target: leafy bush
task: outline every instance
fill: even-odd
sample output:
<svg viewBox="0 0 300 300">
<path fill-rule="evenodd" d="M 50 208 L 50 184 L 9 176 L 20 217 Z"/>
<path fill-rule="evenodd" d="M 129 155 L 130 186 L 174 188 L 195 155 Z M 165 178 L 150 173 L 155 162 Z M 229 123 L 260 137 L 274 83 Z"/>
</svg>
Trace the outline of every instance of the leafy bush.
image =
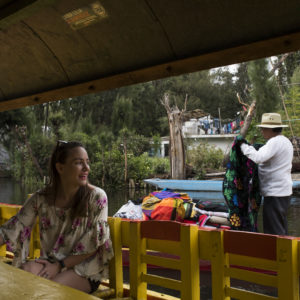
<svg viewBox="0 0 300 300">
<path fill-rule="evenodd" d="M 145 153 L 139 156 L 133 156 L 133 155 L 128 157 L 128 178 L 132 179 L 136 182 L 140 182 L 144 179 L 149 177 L 151 173 L 152 169 L 152 165 L 151 160 L 148 155 L 149 154 Z"/>
<path fill-rule="evenodd" d="M 187 162 L 194 167 L 193 168 L 193 169 L 196 174 L 196 178 L 199 179 L 203 179 L 205 174 L 206 174 L 207 170 L 211 169 L 216 170 L 223 170 L 222 163 L 224 156 L 222 150 L 218 149 L 217 148 L 213 146 L 209 146 L 208 144 L 201 143 L 195 148 L 191 149 L 187 151 Z"/>
<path fill-rule="evenodd" d="M 89 177 L 92 183 L 99 186 L 107 186 L 115 188 L 124 185 L 124 155 L 117 149 L 114 147 L 109 151 L 104 151 L 102 152 L 98 151 L 95 156 L 95 161 L 91 163 L 91 172 Z"/>
<path fill-rule="evenodd" d="M 167 158 L 153 157 L 152 159 L 151 157 L 152 169 L 152 174 L 156 175 L 159 174 L 169 174 L 170 172 L 170 162 L 169 158 Z"/>
</svg>

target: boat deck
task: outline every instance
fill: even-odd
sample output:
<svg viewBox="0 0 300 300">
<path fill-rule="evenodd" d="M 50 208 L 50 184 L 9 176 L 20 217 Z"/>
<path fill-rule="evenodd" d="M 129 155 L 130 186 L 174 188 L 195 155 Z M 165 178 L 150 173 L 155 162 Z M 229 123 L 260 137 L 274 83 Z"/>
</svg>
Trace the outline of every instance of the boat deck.
<svg viewBox="0 0 300 300">
<path fill-rule="evenodd" d="M 159 286 L 180 292 L 180 300 L 200 300 L 200 285 L 201 281 L 199 264 L 201 260 L 209 261 L 211 265 L 211 275 L 212 299 L 230 299 L 230 297 L 239 299 L 264 300 L 278 299 L 282 300 L 291 299 L 299 300 L 299 280 L 300 242 L 298 238 L 237 231 L 200 228 L 196 226 L 170 221 L 133 221 L 116 218 L 109 218 L 108 222 L 110 227 L 115 256 L 110 263 L 110 273 L 108 285 L 113 299 L 119 299 L 125 297 L 136 300 L 148 300 L 175 299 L 174 297 L 151 292 L 147 288 L 147 284 Z M 92 296 L 39 277 L 0 262 L 0 269 L 1 275 L 0 282 L 4 288 L 0 289 L 0 299 L 25 299 L 103 299 L 101 291 L 96 291 Z M 274 288 L 278 296 L 274 297 L 263 293 L 264 291 L 255 292 L 248 288 L 242 289 L 231 284 L 231 279 L 237 279 L 249 282 L 250 287 L 257 284 Z M 179 279 L 168 278 L 163 275 L 153 275 L 148 272 L 147 264 L 157 266 L 163 269 L 178 270 L 181 275 Z M 127 247 L 129 251 L 129 272 L 130 288 L 124 288 L 122 247 Z M 13 215 L 21 206 L 1 204 L 0 209 L 1 222 Z M 39 241 L 34 228 L 30 250 L 29 258 L 39 257 Z M 2 254 L 6 254 L 5 245 L 0 248 Z M 157 254 L 152 255 L 153 251 Z"/>
</svg>

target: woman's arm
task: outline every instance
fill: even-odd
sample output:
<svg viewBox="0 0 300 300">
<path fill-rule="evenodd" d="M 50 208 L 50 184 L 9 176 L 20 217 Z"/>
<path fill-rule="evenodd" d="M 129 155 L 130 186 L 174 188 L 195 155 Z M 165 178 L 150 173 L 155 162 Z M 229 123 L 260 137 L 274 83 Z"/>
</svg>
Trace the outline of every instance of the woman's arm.
<svg viewBox="0 0 300 300">
<path fill-rule="evenodd" d="M 57 261 L 53 263 L 52 263 L 47 260 L 42 259 L 38 259 L 37 258 L 36 263 L 42 264 L 43 266 L 39 273 L 36 275 L 43 277 L 45 277 L 45 273 L 49 276 L 49 280 L 53 278 L 59 273 L 63 270 L 63 266 L 68 269 L 70 269 L 76 265 L 79 264 L 89 257 L 94 255 L 95 253 L 96 255 L 96 250 L 94 253 L 90 253 L 81 255 L 72 255 L 67 257 L 63 260 L 61 262 Z"/>
<path fill-rule="evenodd" d="M 95 255 L 96 253 L 96 251 L 92 253 L 90 253 L 79 255 L 73 255 L 66 257 L 63 261 L 64 264 L 66 268 L 71 268 L 78 264 L 79 264 L 91 256 Z"/>
</svg>

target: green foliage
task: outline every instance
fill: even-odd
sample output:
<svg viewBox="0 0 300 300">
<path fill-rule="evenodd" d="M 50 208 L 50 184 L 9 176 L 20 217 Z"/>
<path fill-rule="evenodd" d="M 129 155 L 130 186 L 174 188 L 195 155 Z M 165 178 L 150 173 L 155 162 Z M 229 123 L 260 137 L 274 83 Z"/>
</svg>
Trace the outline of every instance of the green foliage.
<svg viewBox="0 0 300 300">
<path fill-rule="evenodd" d="M 291 120 L 291 124 L 293 129 L 294 135 L 299 137 L 300 135 L 300 84 L 299 86 L 300 80 L 300 66 L 298 66 L 295 70 L 293 75 L 291 79 L 291 85 L 290 85 L 286 95 L 285 103 L 289 118 Z M 287 136 L 291 136 L 292 135 L 289 128 L 284 130 L 284 132 Z M 280 115 L 285 116 L 283 119 L 286 119 L 285 113 L 283 110 Z M 289 124 L 286 121 L 285 124 Z"/>
<path fill-rule="evenodd" d="M 48 175 L 49 165 L 49 160 L 53 150 L 54 150 L 54 144 L 55 142 L 43 135 L 33 134 L 30 138 L 30 143 L 32 151 L 34 156 L 37 160 L 43 172 L 43 175 L 46 176 Z M 34 176 L 40 179 L 39 177 L 38 170 L 37 170 L 35 165 L 33 165 L 35 175 Z"/>
<path fill-rule="evenodd" d="M 123 96 L 118 96 L 113 105 L 112 121 L 112 125 L 113 131 L 116 134 L 125 127 L 129 129 L 133 128 L 132 127 L 133 113 L 133 109 L 132 100 Z"/>
<path fill-rule="evenodd" d="M 168 175 L 170 172 L 170 162 L 169 158 L 153 157 L 152 159 L 151 157 L 152 168 L 151 175 Z"/>
<path fill-rule="evenodd" d="M 197 147 L 187 150 L 187 163 L 192 165 L 193 169 L 196 174 L 196 179 L 203 179 L 207 171 L 211 169 L 216 170 L 223 170 L 222 164 L 224 156 L 222 150 L 216 148 L 205 143 L 200 143 Z"/>
<path fill-rule="evenodd" d="M 134 179 L 135 182 L 139 182 L 146 178 L 149 178 L 150 174 L 151 174 L 152 168 L 151 160 L 148 155 L 147 153 L 146 153 L 139 156 L 134 156 L 132 155 L 128 157 L 128 177 L 132 179 Z"/>
<path fill-rule="evenodd" d="M 110 151 L 106 151 L 102 153 L 98 152 L 96 153 L 96 157 L 95 162 L 91 164 L 91 172 L 89 177 L 91 182 L 94 184 L 101 186 L 106 185 L 104 186 L 112 187 L 116 188 L 124 185 L 124 156 L 118 148 L 114 147 Z"/>
<path fill-rule="evenodd" d="M 124 150 L 124 145 L 126 141 L 127 153 L 132 154 L 135 156 L 143 155 L 142 154 L 150 149 L 150 143 L 149 139 L 142 135 L 136 134 L 132 131 L 128 130 L 126 127 L 119 131 L 119 137 L 116 142 L 121 148 L 123 152 Z"/>
<path fill-rule="evenodd" d="M 96 161 L 96 156 L 99 151 L 100 149 L 101 151 L 101 146 L 99 140 L 97 136 L 91 136 L 85 133 L 81 132 L 74 132 L 74 133 L 67 137 L 66 140 L 73 141 L 78 141 L 82 143 L 86 149 L 89 156 L 90 162 L 93 163 Z"/>
<path fill-rule="evenodd" d="M 254 120 L 252 120 L 252 122 L 249 128 L 246 136 L 246 140 L 251 144 L 258 143 L 262 143 L 264 144 L 266 142 L 261 133 L 261 129 L 255 125 L 261 124 L 260 123 L 260 121 L 258 122 Z"/>
<path fill-rule="evenodd" d="M 261 60 L 251 61 L 248 65 L 248 74 L 250 79 L 251 85 L 251 90 L 250 94 L 252 99 L 257 101 L 256 107 L 256 115 L 258 120 L 260 120 L 263 113 L 276 111 L 278 109 L 279 101 L 279 94 L 278 90 L 276 86 L 275 80 L 268 70 L 268 63 L 267 59 L 259 59 Z"/>
<path fill-rule="evenodd" d="M 156 150 L 160 147 L 160 137 L 169 135 L 169 129 L 166 111 L 160 103 L 164 93 L 168 92 L 172 101 L 180 108 L 184 108 L 184 99 L 188 94 L 187 110 L 201 109 L 209 113 L 214 117 L 218 117 L 218 111 L 220 107 L 222 119 L 235 118 L 236 112 L 241 110 L 241 105 L 237 102 L 236 93 L 240 94 L 243 101 L 250 103 L 252 99 L 256 99 L 258 104 L 257 123 L 260 122 L 261 114 L 265 112 L 279 110 L 278 90 L 274 83 L 274 78 L 268 69 L 267 60 L 261 60 L 253 62 L 240 64 L 236 73 L 232 74 L 225 68 L 204 71 L 128 86 L 97 94 L 81 96 L 64 100 L 7 112 L 0 113 L 0 135 L 1 141 L 10 152 L 12 159 L 12 171 L 15 177 L 27 181 L 34 181 L 39 182 L 41 180 L 36 167 L 24 146 L 24 141 L 16 138 L 14 129 L 16 125 L 27 127 L 27 139 L 31 146 L 34 155 L 42 169 L 47 175 L 48 161 L 57 139 L 81 141 L 86 147 L 91 161 L 91 170 L 90 179 L 93 184 L 117 187 L 124 184 L 124 143 L 125 141 L 128 157 L 128 177 L 140 181 L 145 178 L 157 174 L 169 174 L 169 158 L 150 158 L 146 153 L 150 147 L 149 142 L 152 136 L 153 146 Z M 217 170 L 221 168 L 223 157 L 222 152 L 206 145 L 201 145 L 196 149 L 187 153 L 187 162 L 192 164 L 199 179 L 209 169 Z M 290 54 L 283 64 L 282 82 L 300 82 L 299 75 L 299 53 L 295 55 Z M 300 119 L 299 104 L 299 85 L 295 84 L 286 89 L 286 103 L 290 118 Z M 246 138 L 251 142 L 255 137 L 257 142 L 264 141 L 260 134 L 260 130 L 252 123 Z M 51 128 L 46 137 L 43 134 L 43 127 L 46 123 Z M 296 134 L 300 134 L 300 126 L 293 126 Z"/>
<path fill-rule="evenodd" d="M 158 135 L 154 135 L 153 134 L 152 139 L 153 144 L 151 144 L 151 148 L 153 148 L 154 154 L 157 154 L 159 152 L 161 145 L 161 137 L 157 134 Z"/>
<path fill-rule="evenodd" d="M 50 128 L 51 126 L 53 133 L 56 137 L 57 139 L 61 139 L 62 135 L 62 134 L 60 131 L 60 130 L 63 126 L 65 124 L 66 120 L 64 113 L 61 111 L 54 113 L 49 117 Z"/>
</svg>

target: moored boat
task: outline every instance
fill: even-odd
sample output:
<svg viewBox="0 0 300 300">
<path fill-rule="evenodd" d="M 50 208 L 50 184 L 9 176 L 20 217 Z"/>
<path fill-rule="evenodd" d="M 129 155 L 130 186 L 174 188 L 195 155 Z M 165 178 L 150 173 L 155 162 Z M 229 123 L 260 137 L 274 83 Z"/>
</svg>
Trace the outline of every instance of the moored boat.
<svg viewBox="0 0 300 300">
<path fill-rule="evenodd" d="M 211 192 L 222 192 L 222 188 L 223 180 L 185 180 L 165 179 L 153 178 L 151 179 L 144 179 L 144 182 L 151 185 L 161 189 L 168 188 L 168 189 L 184 191 L 188 191 Z M 300 180 L 293 180 L 293 189 L 299 189 L 300 187 Z"/>
</svg>

